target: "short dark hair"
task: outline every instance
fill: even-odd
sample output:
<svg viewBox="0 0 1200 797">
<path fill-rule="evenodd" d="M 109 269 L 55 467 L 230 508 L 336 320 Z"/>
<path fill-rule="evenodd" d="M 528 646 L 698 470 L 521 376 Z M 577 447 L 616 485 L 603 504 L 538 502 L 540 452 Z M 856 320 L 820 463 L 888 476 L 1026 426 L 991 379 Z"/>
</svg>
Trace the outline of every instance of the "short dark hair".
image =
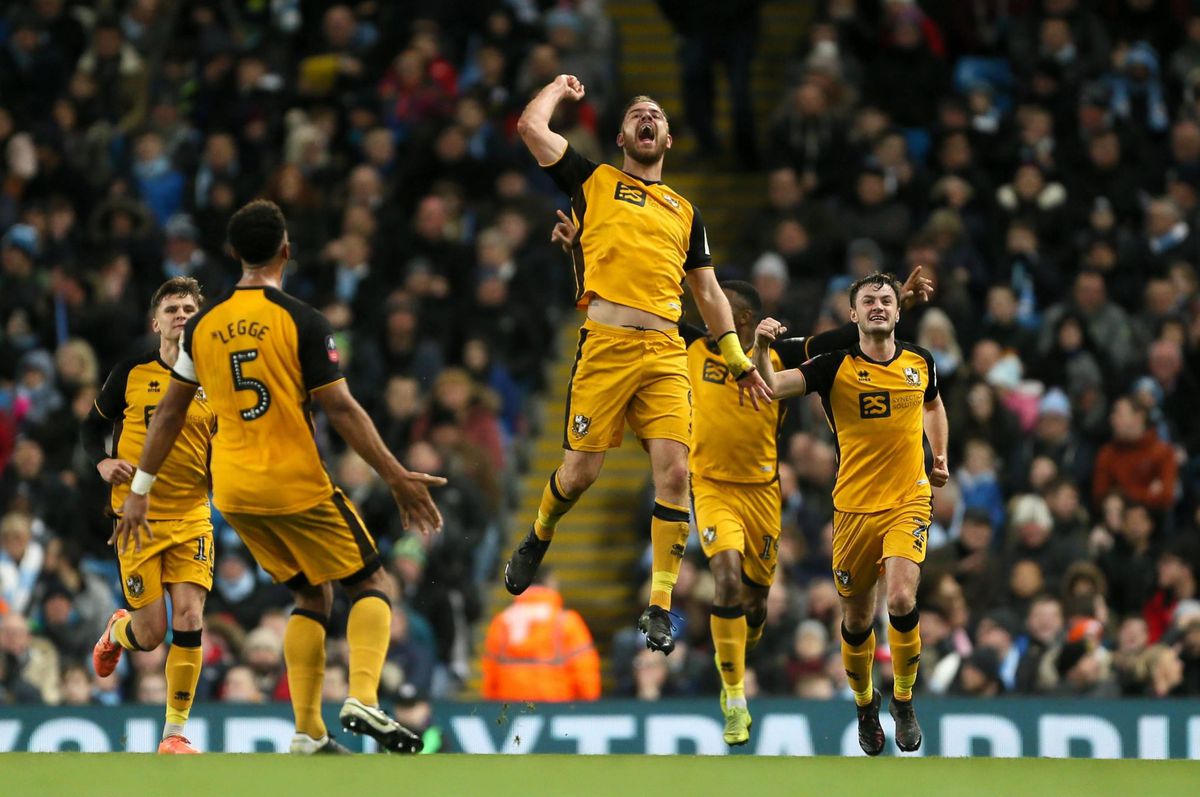
<svg viewBox="0 0 1200 797">
<path fill-rule="evenodd" d="M 162 302 L 167 298 L 173 296 L 187 295 L 194 299 L 198 307 L 203 307 L 204 301 L 201 286 L 195 278 L 183 276 L 178 276 L 170 279 L 163 283 L 155 292 L 152 297 L 149 308 L 151 317 L 155 313 Z"/>
<path fill-rule="evenodd" d="M 761 297 L 756 289 L 751 283 L 741 280 L 724 280 L 719 285 L 724 289 L 732 292 L 741 298 L 757 317 L 762 312 L 763 308 Z"/>
<path fill-rule="evenodd" d="M 849 288 L 849 303 L 853 309 L 858 294 L 861 289 L 868 286 L 875 287 L 887 286 L 892 288 L 899 303 L 901 292 L 901 283 L 893 274 L 876 271 L 854 282 Z"/>
<path fill-rule="evenodd" d="M 628 100 L 621 112 L 620 118 L 622 122 L 629 111 L 634 105 L 644 102 L 650 102 L 658 106 L 668 124 L 670 120 L 668 112 L 661 102 L 654 98 L 648 95 L 636 95 Z"/>
<path fill-rule="evenodd" d="M 286 233 L 286 224 L 282 211 L 274 202 L 259 199 L 246 204 L 231 217 L 227 230 L 228 241 L 235 254 L 247 267 L 255 268 L 266 264 L 278 253 Z"/>
</svg>

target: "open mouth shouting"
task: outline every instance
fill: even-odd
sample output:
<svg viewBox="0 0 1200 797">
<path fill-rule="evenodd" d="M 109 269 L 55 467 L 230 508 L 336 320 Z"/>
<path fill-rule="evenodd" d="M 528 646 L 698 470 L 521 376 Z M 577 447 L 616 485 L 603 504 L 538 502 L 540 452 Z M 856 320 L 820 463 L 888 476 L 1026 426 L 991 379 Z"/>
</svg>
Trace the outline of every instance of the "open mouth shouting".
<svg viewBox="0 0 1200 797">
<path fill-rule="evenodd" d="M 637 130 L 637 139 L 638 143 L 654 143 L 656 139 L 656 127 L 652 122 L 646 121 L 640 124 Z"/>
</svg>

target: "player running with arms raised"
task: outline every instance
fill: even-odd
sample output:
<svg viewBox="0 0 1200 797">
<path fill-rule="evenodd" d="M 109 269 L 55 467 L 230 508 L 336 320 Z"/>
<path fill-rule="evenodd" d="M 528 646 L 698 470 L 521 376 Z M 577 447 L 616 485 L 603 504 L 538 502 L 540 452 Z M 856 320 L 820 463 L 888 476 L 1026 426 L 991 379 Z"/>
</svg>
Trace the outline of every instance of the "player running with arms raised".
<svg viewBox="0 0 1200 797">
<path fill-rule="evenodd" d="M 626 107 L 615 143 L 625 152 L 622 169 L 588 161 L 548 126 L 552 114 L 561 100 L 582 100 L 586 89 L 574 76 L 560 75 L 528 104 L 517 128 L 530 152 L 569 197 L 578 231 L 573 248 L 578 306 L 587 310 L 568 393 L 563 463 L 550 478 L 531 530 L 505 566 L 505 585 L 513 595 L 528 588 L 550 544 L 557 523 L 599 475 L 607 449 L 620 445 L 626 422 L 631 426 L 650 455 L 656 496 L 652 520 L 652 579 L 650 605 L 638 620 L 649 648 L 669 653 L 675 646 L 669 612 L 672 592 L 686 544 L 689 526 L 687 464 L 691 422 L 687 354 L 677 326 L 682 310 L 682 282 L 686 280 L 730 373 L 755 406 L 769 401 L 766 388 L 738 341 L 727 299 L 715 279 L 701 216 L 693 205 L 661 181 L 665 152 L 671 145 L 668 120 L 660 105 L 646 96 L 635 97 Z"/>
<path fill-rule="evenodd" d="M 858 341 L 849 348 L 818 356 L 797 368 L 777 372 L 768 354 L 770 345 L 786 331 L 777 320 L 767 318 L 757 326 L 754 360 L 777 399 L 818 392 L 836 441 L 839 465 L 834 492 L 833 571 L 842 606 L 842 658 L 857 704 L 860 746 L 869 756 L 881 753 L 885 742 L 879 715 L 882 697 L 871 681 L 875 644 L 873 628 L 878 577 L 884 575 L 889 621 L 888 634 L 895 674 L 894 693 L 889 707 L 896 724 L 896 743 L 903 752 L 919 749 L 922 736 L 911 699 L 921 651 L 916 593 L 931 515 L 931 486 L 943 486 L 948 479 L 948 425 L 931 353 L 914 345 L 894 340 L 902 287 L 892 275 L 875 273 L 854 283 L 850 288 L 851 319 L 858 327 Z M 934 456 L 932 472 L 925 474 L 923 437 L 928 437 Z"/>
</svg>

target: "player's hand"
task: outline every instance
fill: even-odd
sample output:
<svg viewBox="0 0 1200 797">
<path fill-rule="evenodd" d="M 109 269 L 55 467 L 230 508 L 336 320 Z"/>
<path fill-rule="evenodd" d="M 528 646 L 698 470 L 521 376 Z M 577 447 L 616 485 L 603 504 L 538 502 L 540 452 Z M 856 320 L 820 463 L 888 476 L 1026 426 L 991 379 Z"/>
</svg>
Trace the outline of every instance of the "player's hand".
<svg viewBox="0 0 1200 797">
<path fill-rule="evenodd" d="M 766 349 L 776 340 L 780 338 L 788 329 L 778 321 L 769 317 L 763 319 L 756 328 L 755 337 L 755 346 L 761 349 Z"/>
<path fill-rule="evenodd" d="M 585 87 L 577 77 L 573 75 L 561 74 L 554 80 L 555 84 L 561 87 L 564 97 L 571 100 L 576 101 L 582 100 L 585 95 Z"/>
<path fill-rule="evenodd" d="M 442 517 L 429 492 L 429 487 L 445 485 L 448 481 L 444 478 L 413 471 L 406 471 L 402 476 L 389 486 L 401 513 L 402 523 L 406 529 L 415 529 L 425 535 L 442 530 Z"/>
<path fill-rule="evenodd" d="M 900 302 L 901 309 L 907 310 L 918 304 L 930 301 L 933 293 L 933 281 L 921 276 L 923 266 L 917 265 L 913 269 L 901 287 Z"/>
<path fill-rule="evenodd" d="M 759 402 L 769 404 L 773 398 L 770 390 L 756 368 L 751 368 L 738 379 L 739 397 L 739 405 L 744 406 L 745 399 L 748 395 L 751 404 L 755 410 L 759 410 Z"/>
<path fill-rule="evenodd" d="M 930 474 L 930 482 L 932 486 L 940 488 L 946 485 L 949 478 L 949 474 L 946 455 L 939 455 L 934 457 L 933 467 Z"/>
<path fill-rule="evenodd" d="M 554 227 L 551 236 L 551 242 L 560 244 L 564 251 L 569 254 L 574 244 L 577 228 L 570 217 L 561 210 L 556 210 L 557 215 L 560 220 Z"/>
<path fill-rule="evenodd" d="M 121 555 L 127 551 L 130 540 L 132 539 L 135 553 L 140 553 L 142 549 L 142 534 L 147 541 L 153 541 L 154 537 L 150 526 L 147 520 L 148 506 L 148 496 L 131 493 L 124 501 L 121 511 L 121 517 L 107 543 L 116 547 Z"/>
<path fill-rule="evenodd" d="M 135 471 L 135 466 L 127 461 L 115 458 L 106 458 L 97 464 L 97 469 L 104 481 L 112 485 L 120 485 L 131 481 Z"/>
</svg>

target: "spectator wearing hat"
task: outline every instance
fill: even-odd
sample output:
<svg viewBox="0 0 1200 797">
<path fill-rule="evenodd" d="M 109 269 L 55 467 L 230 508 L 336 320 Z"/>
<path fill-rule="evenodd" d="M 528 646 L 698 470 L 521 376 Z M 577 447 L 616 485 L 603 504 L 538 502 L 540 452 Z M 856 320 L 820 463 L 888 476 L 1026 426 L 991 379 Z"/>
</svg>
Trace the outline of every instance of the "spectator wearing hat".
<svg viewBox="0 0 1200 797">
<path fill-rule="evenodd" d="M 1117 614 L 1122 616 L 1140 611 L 1153 594 L 1155 588 L 1159 546 L 1155 536 L 1156 526 L 1155 515 L 1146 505 L 1131 503 L 1125 506 L 1119 533 L 1109 549 L 1100 555 L 1099 564 L 1108 582 L 1108 603 Z"/>
<path fill-rule="evenodd" d="M 239 546 L 223 546 L 217 559 L 212 589 L 206 601 L 205 614 L 212 616 L 224 615 L 231 618 L 242 628 L 253 628 L 266 610 L 285 606 L 289 600 L 287 591 L 279 585 L 271 584 L 258 578 L 255 566 L 244 549 Z"/>
<path fill-rule="evenodd" d="M 1175 502 L 1178 466 L 1173 449 L 1161 440 L 1149 426 L 1147 412 L 1134 398 L 1127 396 L 1119 399 L 1114 403 L 1110 416 L 1112 438 L 1097 454 L 1093 479 L 1092 499 L 1098 504 L 1110 492 L 1115 491 L 1127 500 L 1144 504 L 1157 512 L 1167 512 Z"/>
<path fill-rule="evenodd" d="M 1120 693 L 1115 674 L 1111 665 L 1111 654 L 1087 637 L 1065 644 L 1058 654 L 1054 665 L 1060 681 L 1056 693 L 1060 696 L 1105 699 L 1118 697 Z"/>
<path fill-rule="evenodd" d="M 183 176 L 169 161 L 161 134 L 151 130 L 139 135 L 135 144 L 132 172 L 139 194 L 156 218 L 159 224 L 163 224 L 182 207 L 185 180 Z"/>
<path fill-rule="evenodd" d="M 162 281 L 176 277 L 192 277 L 198 281 L 206 296 L 214 298 L 224 293 L 232 284 L 232 275 L 208 255 L 198 244 L 199 231 L 189 214 L 179 213 L 168 218 L 163 228 L 165 239 L 164 256 L 159 273 L 151 275 L 144 281 L 143 290 L 151 293 Z"/>
<path fill-rule="evenodd" d="M 1053 537 L 1053 518 L 1045 501 L 1040 495 L 1024 494 L 1013 499 L 1009 506 L 1010 539 L 1007 556 L 1010 569 L 1020 562 L 1030 560 L 1039 566 L 1049 589 L 1056 589 L 1061 579 L 1071 562 L 1081 557 L 1083 552 L 1072 548 L 1069 542 Z"/>
<path fill-rule="evenodd" d="M 995 697 L 1000 695 L 1006 690 L 1001 675 L 1001 660 L 994 648 L 981 646 L 963 659 L 948 694 L 966 697 Z"/>
<path fill-rule="evenodd" d="M 13 311 L 20 309 L 29 315 L 34 322 L 40 322 L 47 310 L 42 276 L 34 270 L 39 250 L 39 235 L 36 228 L 28 224 L 20 223 L 10 226 L 0 240 L 0 317 L 7 321 Z"/>
<path fill-rule="evenodd" d="M 62 91 L 65 65 L 55 41 L 43 32 L 40 18 L 30 10 L 16 14 L 8 31 L 8 40 L 0 50 L 0 97 L 4 97 L 5 104 L 19 121 L 29 122 L 42 115 L 44 99 L 56 96 Z"/>
<path fill-rule="evenodd" d="M 494 618 L 488 630 L 484 651 L 482 695 L 487 700 L 553 702 L 597 700 L 600 695 L 600 662 L 587 627 L 578 612 L 564 608 L 554 575 L 542 568 L 534 580 L 534 585 Z"/>
<path fill-rule="evenodd" d="M 1004 691 L 1011 692 L 1015 690 L 1018 667 L 1022 652 L 1016 643 L 1020 630 L 1020 621 L 1015 613 L 1010 609 L 1002 607 L 990 611 L 981 618 L 975 629 L 975 639 L 980 650 L 991 650 L 997 657 L 997 674 L 1004 687 Z"/>
<path fill-rule="evenodd" d="M 1196 543 L 1189 538 L 1179 538 L 1164 548 L 1158 557 L 1156 582 L 1157 588 L 1141 610 L 1147 624 L 1149 641 L 1153 643 L 1159 641 L 1169 629 L 1173 613 L 1180 602 L 1200 598 L 1200 581 L 1196 574 L 1200 557 Z"/>
<path fill-rule="evenodd" d="M 1093 455 L 1091 449 L 1077 434 L 1072 426 L 1072 410 L 1070 400 L 1060 388 L 1050 388 L 1038 402 L 1037 418 L 1032 436 L 1025 437 L 1021 445 L 1019 461 L 1023 474 L 1027 474 L 1030 464 L 1039 457 L 1047 457 L 1057 465 L 1058 472 L 1075 484 L 1090 482 Z"/>
</svg>

